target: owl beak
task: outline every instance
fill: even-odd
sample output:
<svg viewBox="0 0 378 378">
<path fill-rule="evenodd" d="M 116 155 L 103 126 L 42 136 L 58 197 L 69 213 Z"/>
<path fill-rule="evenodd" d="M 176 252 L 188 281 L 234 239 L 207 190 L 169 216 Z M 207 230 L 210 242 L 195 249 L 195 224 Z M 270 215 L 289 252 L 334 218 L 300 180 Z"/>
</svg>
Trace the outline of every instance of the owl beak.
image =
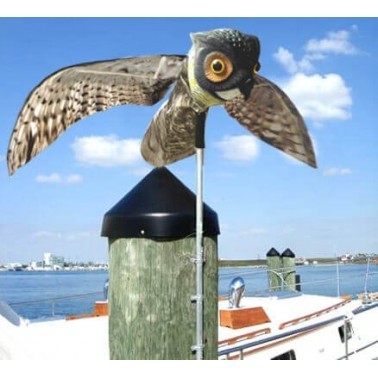
<svg viewBox="0 0 378 378">
<path fill-rule="evenodd" d="M 243 94 L 245 102 L 246 101 L 247 101 L 251 93 L 253 86 L 254 83 L 252 78 L 248 78 L 239 88 L 240 92 Z"/>
</svg>

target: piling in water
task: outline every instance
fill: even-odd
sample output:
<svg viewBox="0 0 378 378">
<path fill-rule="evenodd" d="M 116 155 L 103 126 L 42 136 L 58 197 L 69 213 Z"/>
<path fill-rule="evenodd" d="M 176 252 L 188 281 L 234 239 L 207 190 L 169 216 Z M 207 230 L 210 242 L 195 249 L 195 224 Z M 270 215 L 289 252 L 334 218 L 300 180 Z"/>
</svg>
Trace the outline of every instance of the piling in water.
<svg viewBox="0 0 378 378">
<path fill-rule="evenodd" d="M 293 252 L 288 248 L 281 254 L 282 260 L 282 268 L 283 288 L 284 290 L 293 291 L 297 290 L 296 289 L 296 280 L 295 275 L 296 277 L 295 262 L 295 256 Z"/>
<path fill-rule="evenodd" d="M 267 259 L 268 277 L 268 281 L 269 289 L 272 291 L 280 291 L 281 289 L 281 258 L 279 253 L 275 248 L 271 248 L 266 255 Z"/>
</svg>

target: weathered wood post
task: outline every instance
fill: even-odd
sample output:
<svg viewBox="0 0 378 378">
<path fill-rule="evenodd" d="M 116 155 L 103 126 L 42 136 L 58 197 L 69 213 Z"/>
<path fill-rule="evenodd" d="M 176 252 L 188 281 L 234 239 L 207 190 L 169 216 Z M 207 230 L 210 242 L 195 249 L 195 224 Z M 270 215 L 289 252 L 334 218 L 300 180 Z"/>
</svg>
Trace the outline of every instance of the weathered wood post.
<svg viewBox="0 0 378 378">
<path fill-rule="evenodd" d="M 196 199 L 194 194 L 186 187 L 166 168 L 155 168 L 109 211 L 104 216 L 102 235 L 109 238 L 109 343 L 111 359 L 195 359 L 195 354 L 191 351 L 196 339 L 196 305 L 192 301 L 195 291 L 195 261 L 196 242 L 195 237 Z M 218 271 L 217 238 L 219 231 L 217 214 L 205 204 L 204 209 L 204 326 L 204 359 L 217 359 L 218 325 Z"/>
<path fill-rule="evenodd" d="M 296 291 L 296 279 L 295 277 L 296 275 L 295 262 L 295 254 L 288 248 L 281 254 L 282 260 L 283 280 L 284 286 L 284 290 Z"/>
<path fill-rule="evenodd" d="M 268 279 L 269 289 L 273 291 L 280 291 L 281 289 L 281 258 L 279 253 L 275 248 L 271 248 L 267 253 L 266 255 L 267 259 Z"/>
</svg>

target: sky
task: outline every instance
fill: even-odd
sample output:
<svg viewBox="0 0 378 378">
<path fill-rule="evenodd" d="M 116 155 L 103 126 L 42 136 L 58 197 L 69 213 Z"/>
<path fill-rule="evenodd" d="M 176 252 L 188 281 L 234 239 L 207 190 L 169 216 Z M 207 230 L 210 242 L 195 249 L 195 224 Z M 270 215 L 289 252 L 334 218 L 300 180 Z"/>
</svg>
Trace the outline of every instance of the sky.
<svg viewBox="0 0 378 378">
<path fill-rule="evenodd" d="M 153 168 L 141 159 L 139 144 L 151 119 L 162 103 L 152 107 L 122 106 L 88 117 L 75 124 L 47 149 L 9 178 L 6 165 L 6 156 L 9 139 L 19 112 L 30 91 L 49 74 L 63 67 L 86 62 L 141 55 L 162 54 L 186 54 L 191 46 L 189 33 L 223 27 L 233 28 L 259 37 L 261 44 L 261 75 L 276 83 L 289 95 L 304 117 L 316 150 L 318 170 L 297 162 L 248 133 L 220 107 L 210 109 L 206 127 L 206 143 L 204 177 L 204 200 L 218 214 L 221 232 L 218 245 L 220 258 L 245 259 L 263 258 L 271 246 L 282 252 L 288 247 L 299 257 L 335 256 L 345 253 L 378 253 L 378 153 L 377 104 L 378 22 L 377 18 L 251 18 L 47 18 L 0 18 L 1 83 L 0 90 L 0 263 L 40 261 L 44 252 L 62 255 L 69 261 L 107 261 L 108 244 L 100 234 L 104 214 L 139 182 Z M 169 170 L 195 192 L 195 158 L 191 157 L 168 166 Z"/>
</svg>

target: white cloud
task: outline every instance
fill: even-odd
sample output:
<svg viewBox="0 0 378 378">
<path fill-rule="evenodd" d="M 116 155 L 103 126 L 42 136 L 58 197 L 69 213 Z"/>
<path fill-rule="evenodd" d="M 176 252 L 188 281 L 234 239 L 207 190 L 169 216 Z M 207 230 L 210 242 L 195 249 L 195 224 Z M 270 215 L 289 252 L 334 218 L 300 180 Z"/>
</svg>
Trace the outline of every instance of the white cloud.
<svg viewBox="0 0 378 378">
<path fill-rule="evenodd" d="M 331 167 L 333 168 L 329 168 L 323 171 L 323 175 L 326 176 L 344 176 L 352 174 L 352 170 L 349 168 L 341 168 Z"/>
<path fill-rule="evenodd" d="M 300 59 L 295 59 L 293 53 L 281 46 L 273 56 L 283 67 L 288 73 L 293 74 L 300 72 L 309 73 L 315 71 L 314 62 L 318 60 L 325 60 L 329 54 L 350 55 L 358 53 L 357 49 L 350 41 L 351 33 L 346 30 L 340 30 L 338 31 L 327 33 L 326 38 L 320 39 L 310 39 L 304 47 L 305 53 Z M 352 25 L 352 30 L 356 32 L 356 30 Z"/>
<path fill-rule="evenodd" d="M 286 92 L 296 105 L 303 116 L 317 122 L 332 119 L 338 119 L 345 120 L 351 117 L 350 109 L 352 104 L 351 89 L 347 87 L 343 79 L 340 75 L 333 73 L 322 75 L 317 74 L 309 75 L 302 73 L 297 73 L 290 78 L 287 82 L 282 85 L 283 90 Z"/>
<path fill-rule="evenodd" d="M 93 232 L 85 231 L 83 232 L 81 232 L 69 233 L 65 235 L 64 236 L 65 239 L 69 241 L 74 241 L 78 240 L 83 239 L 94 236 L 96 237 L 98 236 L 98 232 L 94 235 Z"/>
<path fill-rule="evenodd" d="M 258 155 L 258 144 L 255 137 L 247 135 L 230 136 L 226 135 L 221 141 L 216 142 L 216 146 L 222 151 L 223 157 L 229 160 L 238 161 L 245 161 L 243 162 L 254 160 Z"/>
<path fill-rule="evenodd" d="M 285 48 L 281 47 L 280 46 L 277 52 L 273 54 L 273 57 L 290 73 L 294 73 L 298 71 L 298 64 L 293 55 L 290 51 Z"/>
<path fill-rule="evenodd" d="M 314 67 L 310 60 L 318 60 L 324 57 L 320 55 L 306 55 L 300 60 L 296 60 L 291 52 L 287 49 L 283 47 L 279 47 L 278 51 L 272 56 L 290 73 L 293 74 L 297 72 L 309 72 L 314 71 Z"/>
<path fill-rule="evenodd" d="M 350 41 L 350 32 L 346 30 L 340 30 L 338 31 L 332 31 L 327 34 L 326 38 L 320 39 L 310 39 L 307 43 L 305 47 L 306 51 L 311 53 L 336 54 L 349 55 L 357 53 L 357 49 Z"/>
<path fill-rule="evenodd" d="M 39 231 L 32 234 L 32 236 L 36 238 L 40 238 L 42 239 L 46 238 L 50 238 L 61 239 L 62 238 L 62 234 L 57 232 L 45 231 Z"/>
<path fill-rule="evenodd" d="M 77 161 L 88 164 L 105 167 L 118 166 L 131 166 L 141 161 L 140 144 L 140 139 L 121 139 L 115 135 L 109 135 L 107 136 L 92 136 L 76 138 L 72 146 Z"/>
<path fill-rule="evenodd" d="M 81 183 L 83 180 L 82 176 L 77 174 L 67 175 L 69 176 L 63 176 L 57 173 L 53 173 L 49 175 L 38 175 L 35 177 L 35 181 L 39 183 L 55 184 L 65 184 L 65 185 Z"/>
<path fill-rule="evenodd" d="M 98 233 L 87 231 L 78 232 L 64 233 L 52 231 L 48 231 L 42 230 L 43 231 L 38 231 L 33 233 L 32 235 L 34 238 L 41 239 L 55 239 L 69 241 L 76 241 L 82 239 L 88 238 L 93 236 L 97 237 Z"/>
<path fill-rule="evenodd" d="M 83 180 L 82 176 L 78 174 L 73 174 L 68 176 L 63 179 L 63 182 L 67 184 L 74 184 L 82 182 Z"/>
<path fill-rule="evenodd" d="M 62 179 L 60 175 L 56 173 L 54 173 L 50 175 L 37 175 L 35 179 L 35 181 L 39 182 L 40 183 L 60 183 Z"/>
</svg>

